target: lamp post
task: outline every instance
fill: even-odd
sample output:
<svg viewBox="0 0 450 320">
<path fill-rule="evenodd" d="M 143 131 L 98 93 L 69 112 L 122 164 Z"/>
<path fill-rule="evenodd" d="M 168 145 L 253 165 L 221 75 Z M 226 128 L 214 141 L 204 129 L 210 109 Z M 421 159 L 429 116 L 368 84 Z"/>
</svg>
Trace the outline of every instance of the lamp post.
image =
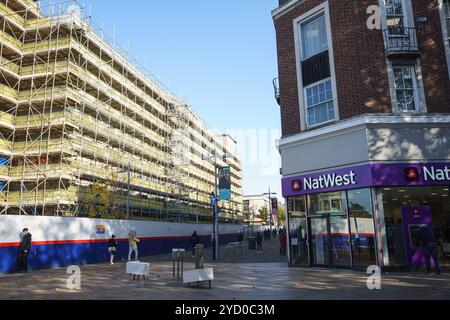
<svg viewBox="0 0 450 320">
<path fill-rule="evenodd" d="M 218 203 L 219 199 L 218 195 L 219 191 L 218 180 L 218 172 L 220 167 L 217 162 L 217 157 L 214 155 L 208 157 L 202 156 L 202 160 L 213 161 L 214 169 L 214 191 L 211 195 L 211 204 L 213 212 L 213 228 L 212 232 L 213 248 L 213 261 L 219 260 L 219 216 Z"/>
<path fill-rule="evenodd" d="M 118 173 L 127 173 L 127 198 L 126 202 L 127 212 L 127 220 L 129 220 L 130 216 L 130 193 L 131 175 L 131 164 L 129 160 L 127 170 L 119 170 Z"/>
<path fill-rule="evenodd" d="M 272 237 L 272 228 L 273 224 L 272 211 L 271 203 L 272 199 L 272 195 L 277 195 L 277 193 L 272 193 L 269 186 L 269 191 L 268 193 L 264 193 L 263 196 L 267 195 L 269 199 L 269 205 L 268 203 L 269 208 L 270 226 L 269 239 L 273 238 Z"/>
</svg>

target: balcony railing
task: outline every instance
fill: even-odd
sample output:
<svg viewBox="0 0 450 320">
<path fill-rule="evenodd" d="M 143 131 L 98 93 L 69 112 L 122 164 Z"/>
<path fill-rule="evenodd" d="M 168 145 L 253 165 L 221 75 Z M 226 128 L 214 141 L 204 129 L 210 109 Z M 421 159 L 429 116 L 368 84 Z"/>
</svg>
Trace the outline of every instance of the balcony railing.
<svg viewBox="0 0 450 320">
<path fill-rule="evenodd" d="M 280 94 L 279 83 L 279 79 L 277 78 L 276 77 L 273 81 L 274 92 L 275 98 L 276 99 L 278 104 L 280 104 Z"/>
<path fill-rule="evenodd" d="M 415 28 L 397 27 L 391 27 L 383 31 L 383 39 L 384 37 L 386 55 L 389 57 L 400 56 L 416 56 L 420 55 L 419 44 Z"/>
</svg>

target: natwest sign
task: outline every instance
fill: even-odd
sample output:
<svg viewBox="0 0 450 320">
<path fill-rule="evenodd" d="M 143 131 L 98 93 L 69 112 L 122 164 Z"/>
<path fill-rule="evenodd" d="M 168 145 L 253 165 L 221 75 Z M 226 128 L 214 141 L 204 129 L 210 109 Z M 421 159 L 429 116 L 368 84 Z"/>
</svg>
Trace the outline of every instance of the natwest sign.
<svg viewBox="0 0 450 320">
<path fill-rule="evenodd" d="M 346 174 L 342 174 L 344 175 L 334 173 L 330 174 L 322 175 L 317 178 L 313 178 L 311 177 L 303 179 L 303 190 L 307 191 L 310 190 L 318 190 L 344 186 L 357 185 L 356 174 L 353 170 Z"/>
<path fill-rule="evenodd" d="M 450 166 L 446 166 L 443 168 L 437 168 L 434 166 L 424 166 L 423 168 L 423 172 L 425 181 L 450 181 Z"/>
<path fill-rule="evenodd" d="M 302 195 L 314 193 L 329 192 L 344 190 L 363 188 L 370 186 L 371 178 L 370 167 L 363 166 L 356 167 L 318 173 L 290 178 L 283 179 L 283 194 L 285 197 L 297 195 Z"/>
<path fill-rule="evenodd" d="M 450 186 L 450 163 L 385 163 L 377 164 L 373 163 L 358 166 L 311 174 L 293 177 L 288 177 L 284 178 L 282 184 L 284 197 L 298 196 L 316 193 L 323 193 L 373 187 L 385 187 L 430 186 Z"/>
</svg>

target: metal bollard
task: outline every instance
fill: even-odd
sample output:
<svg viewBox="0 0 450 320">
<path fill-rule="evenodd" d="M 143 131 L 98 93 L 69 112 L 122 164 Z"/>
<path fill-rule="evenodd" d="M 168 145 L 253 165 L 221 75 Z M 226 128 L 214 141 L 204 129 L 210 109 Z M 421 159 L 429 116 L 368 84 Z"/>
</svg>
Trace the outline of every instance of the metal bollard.
<svg viewBox="0 0 450 320">
<path fill-rule="evenodd" d="M 183 249 L 173 249 L 172 253 L 173 267 L 173 278 L 180 279 L 182 277 L 184 269 L 184 260 L 185 250 Z M 175 274 L 176 272 L 176 276 L 175 278 Z M 180 269 L 181 266 L 181 271 Z"/>
</svg>

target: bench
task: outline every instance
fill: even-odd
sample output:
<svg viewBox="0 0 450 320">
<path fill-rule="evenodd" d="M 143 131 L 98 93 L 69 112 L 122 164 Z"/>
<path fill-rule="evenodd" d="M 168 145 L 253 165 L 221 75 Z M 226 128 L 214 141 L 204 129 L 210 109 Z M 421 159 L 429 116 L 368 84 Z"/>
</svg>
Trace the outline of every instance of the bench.
<svg viewBox="0 0 450 320">
<path fill-rule="evenodd" d="M 209 283 L 209 289 L 211 289 L 211 283 L 214 279 L 214 272 L 212 268 L 206 268 L 204 269 L 199 269 L 191 271 L 187 271 L 183 273 L 183 284 L 187 284 L 189 286 L 193 283 L 197 283 L 199 288 L 201 282 L 205 282 L 208 281 Z"/>
<path fill-rule="evenodd" d="M 130 275 L 133 275 L 133 279 L 131 280 L 135 280 L 136 276 L 138 276 L 137 280 L 139 280 L 142 275 L 145 281 L 146 277 L 147 276 L 148 276 L 150 272 L 150 264 L 148 263 L 144 263 L 133 261 L 135 262 L 128 262 L 126 265 L 126 273 Z"/>
</svg>

